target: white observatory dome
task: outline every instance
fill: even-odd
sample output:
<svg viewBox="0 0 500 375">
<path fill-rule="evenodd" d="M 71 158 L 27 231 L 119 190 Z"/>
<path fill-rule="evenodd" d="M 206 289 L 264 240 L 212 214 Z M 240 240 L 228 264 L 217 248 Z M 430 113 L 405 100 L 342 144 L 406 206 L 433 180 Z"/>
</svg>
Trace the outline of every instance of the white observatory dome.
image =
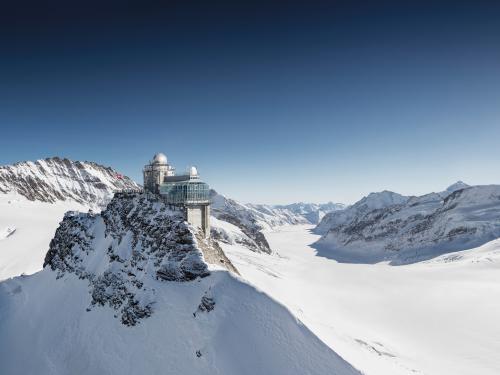
<svg viewBox="0 0 500 375">
<path fill-rule="evenodd" d="M 158 153 L 154 155 L 152 162 L 154 164 L 167 164 L 167 158 L 165 154 L 161 153 Z"/>
<path fill-rule="evenodd" d="M 189 170 L 189 175 L 192 177 L 196 177 L 198 176 L 198 172 L 196 167 L 195 166 L 191 166 Z"/>
</svg>

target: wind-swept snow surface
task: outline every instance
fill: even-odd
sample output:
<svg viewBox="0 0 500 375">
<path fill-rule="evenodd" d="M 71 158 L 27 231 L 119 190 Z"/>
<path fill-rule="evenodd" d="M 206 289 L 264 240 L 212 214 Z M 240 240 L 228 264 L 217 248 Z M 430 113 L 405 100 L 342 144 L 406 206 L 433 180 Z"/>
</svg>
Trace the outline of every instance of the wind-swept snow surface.
<svg viewBox="0 0 500 375">
<path fill-rule="evenodd" d="M 270 244 L 277 253 L 272 255 L 252 253 L 237 245 L 223 244 L 225 252 L 245 278 L 287 306 L 316 334 L 348 361 L 368 375 L 407 375 L 412 374 L 441 375 L 496 375 L 500 374 L 500 265 L 500 240 L 495 240 L 476 249 L 448 254 L 422 263 L 395 267 L 384 264 L 358 264 L 340 263 L 317 255 L 311 245 L 320 237 L 312 233 L 309 226 L 295 226 L 265 234 Z"/>
<path fill-rule="evenodd" d="M 3 375 L 24 374 L 191 374 L 195 375 L 210 374 L 245 375 L 264 374 L 289 375 L 318 374 L 349 375 L 359 374 L 318 339 L 283 307 L 262 293 L 229 275 L 227 271 L 212 271 L 211 276 L 188 283 L 158 281 L 150 285 L 155 288 L 155 313 L 135 327 L 126 327 L 105 307 L 86 312 L 90 299 L 86 281 L 70 276 L 56 280 L 56 273 L 45 270 L 32 276 L 10 280 L 0 284 L 0 360 Z M 209 312 L 200 310 L 200 302 L 208 291 L 215 302 L 215 308 Z"/>
</svg>

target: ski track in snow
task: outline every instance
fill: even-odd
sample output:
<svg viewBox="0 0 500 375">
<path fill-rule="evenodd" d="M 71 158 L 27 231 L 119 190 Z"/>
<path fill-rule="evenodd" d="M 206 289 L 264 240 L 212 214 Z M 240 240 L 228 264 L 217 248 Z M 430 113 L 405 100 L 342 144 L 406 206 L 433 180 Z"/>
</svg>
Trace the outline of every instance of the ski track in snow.
<svg viewBox="0 0 500 375">
<path fill-rule="evenodd" d="M 432 375 L 452 374 L 457 375 L 498 375 L 500 370 L 500 325 L 498 321 L 500 308 L 500 240 L 496 240 L 475 249 L 448 254 L 417 264 L 395 267 L 384 263 L 374 264 L 347 264 L 317 256 L 311 245 L 320 237 L 311 233 L 312 226 L 288 226 L 276 231 L 265 232 L 274 254 L 250 253 L 240 246 L 223 244 L 225 252 L 244 277 L 265 292 L 283 303 L 320 338 L 353 365 L 368 375 L 403 375 L 407 374 Z"/>
</svg>

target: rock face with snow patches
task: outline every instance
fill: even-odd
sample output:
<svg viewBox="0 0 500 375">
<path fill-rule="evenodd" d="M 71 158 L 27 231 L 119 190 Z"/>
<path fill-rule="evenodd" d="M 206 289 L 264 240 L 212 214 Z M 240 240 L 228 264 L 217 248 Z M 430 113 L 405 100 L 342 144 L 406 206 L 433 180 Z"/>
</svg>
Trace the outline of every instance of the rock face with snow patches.
<svg viewBox="0 0 500 375">
<path fill-rule="evenodd" d="M 500 236 L 500 186 L 496 185 L 464 187 L 463 183 L 454 185 L 445 192 L 429 194 L 417 197 L 404 197 L 386 192 L 372 194 L 344 211 L 335 212 L 324 218 L 317 229 L 323 236 L 316 244 L 319 254 L 344 262 L 372 262 L 389 261 L 393 264 L 411 263 L 431 258 L 448 252 L 457 251 L 479 246 Z"/>
<path fill-rule="evenodd" d="M 182 216 L 152 196 L 138 193 L 120 193 L 115 196 L 104 211 L 99 214 L 68 213 L 60 225 L 47 253 L 43 270 L 30 276 L 23 276 L 0 282 L 0 361 L 3 374 L 42 374 L 66 373 L 147 374 L 167 373 L 192 375 L 209 374 L 268 374 L 353 375 L 359 373 L 317 338 L 281 305 L 228 272 L 227 258 L 220 262 L 218 249 L 211 251 L 210 256 L 215 265 L 207 264 L 207 249 L 212 243 L 199 243 L 197 232 L 183 221 Z"/>
<path fill-rule="evenodd" d="M 82 162 L 54 157 L 41 160 L 22 162 L 9 166 L 0 166 L 0 193 L 17 193 L 32 201 L 51 202 L 71 200 L 79 203 L 98 208 L 103 208 L 112 197 L 115 191 L 126 189 L 138 189 L 139 187 L 136 183 L 127 177 L 121 175 L 112 168 L 103 166 L 93 162 Z"/>
</svg>

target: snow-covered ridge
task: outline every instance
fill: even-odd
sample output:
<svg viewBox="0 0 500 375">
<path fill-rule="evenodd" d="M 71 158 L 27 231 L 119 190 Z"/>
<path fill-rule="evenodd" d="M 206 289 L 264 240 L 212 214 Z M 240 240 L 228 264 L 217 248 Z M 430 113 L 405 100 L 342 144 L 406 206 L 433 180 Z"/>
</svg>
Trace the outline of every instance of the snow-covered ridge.
<svg viewBox="0 0 500 375">
<path fill-rule="evenodd" d="M 29 161 L 21 162 L 7 166 L 0 166 L 0 193 L 16 193 L 32 201 L 53 202 L 71 200 L 95 208 L 103 208 L 112 197 L 115 191 L 126 189 L 137 189 L 139 186 L 129 178 L 120 174 L 112 168 L 92 162 L 71 161 L 65 158 L 53 157 L 33 162 Z"/>
<path fill-rule="evenodd" d="M 418 197 L 404 197 L 386 192 L 372 194 L 345 210 L 332 213 L 324 218 L 316 230 L 324 235 L 316 244 L 320 254 L 345 262 L 370 262 L 389 261 L 393 264 L 411 263 L 431 258 L 449 252 L 463 250 L 479 246 L 500 236 L 500 185 L 493 185 L 464 187 L 462 182 L 451 187 L 446 192 L 432 193 Z M 376 203 L 367 204 L 369 200 Z"/>
<path fill-rule="evenodd" d="M 353 375 L 359 373 L 317 338 L 281 305 L 220 267 L 227 266 L 228 258 L 218 259 L 218 250 L 206 251 L 213 243 L 201 243 L 194 228 L 188 226 L 180 214 L 152 196 L 135 193 L 118 193 L 100 214 L 71 212 L 67 214 L 57 231 L 45 260 L 45 268 L 34 275 L 14 278 L 0 283 L 0 360 L 3 374 L 33 373 L 42 374 L 64 373 L 149 374 L 168 372 L 191 375 L 210 374 L 270 374 Z M 206 263 L 209 253 L 214 266 Z"/>
</svg>

